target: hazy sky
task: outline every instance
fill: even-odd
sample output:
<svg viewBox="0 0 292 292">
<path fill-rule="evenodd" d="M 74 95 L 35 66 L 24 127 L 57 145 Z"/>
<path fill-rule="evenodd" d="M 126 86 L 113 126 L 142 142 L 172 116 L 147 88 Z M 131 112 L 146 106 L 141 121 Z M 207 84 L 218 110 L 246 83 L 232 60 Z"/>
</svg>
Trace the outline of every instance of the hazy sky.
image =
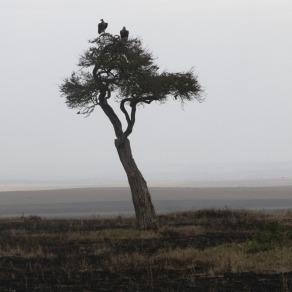
<svg viewBox="0 0 292 292">
<path fill-rule="evenodd" d="M 110 122 L 99 108 L 88 118 L 77 115 L 75 110 L 69 110 L 60 96 L 58 84 L 74 70 L 80 54 L 88 48 L 88 40 L 97 36 L 97 25 L 102 17 L 109 23 L 108 32 L 118 34 L 122 27 L 126 26 L 132 36 L 138 36 L 143 39 L 144 45 L 152 51 L 160 67 L 172 71 L 182 71 L 193 67 L 205 91 L 206 99 L 205 103 L 191 102 L 182 109 L 178 102 L 145 106 L 139 109 L 134 131 L 130 137 L 134 157 L 140 168 L 165 166 L 170 163 L 181 164 L 277 162 L 292 161 L 292 56 L 292 0 L 128 0 L 121 1 L 115 0 L 0 0 L 0 29 L 1 33 L 0 60 L 1 69 L 0 98 L 0 128 L 1 134 L 0 157 L 0 178 L 31 176 L 94 176 L 102 173 L 104 165 L 109 165 L 115 171 L 123 172 L 114 145 L 114 133 Z"/>
</svg>

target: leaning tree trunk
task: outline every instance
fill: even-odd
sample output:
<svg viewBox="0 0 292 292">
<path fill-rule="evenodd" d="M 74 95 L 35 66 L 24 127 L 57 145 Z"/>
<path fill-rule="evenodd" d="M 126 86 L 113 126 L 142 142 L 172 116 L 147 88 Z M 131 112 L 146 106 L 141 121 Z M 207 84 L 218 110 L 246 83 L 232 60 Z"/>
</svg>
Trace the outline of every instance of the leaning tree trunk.
<svg viewBox="0 0 292 292">
<path fill-rule="evenodd" d="M 143 229 L 157 229 L 157 219 L 154 207 L 152 203 L 150 193 L 148 189 L 147 184 L 141 173 L 138 168 L 134 160 L 131 151 L 130 142 L 127 138 L 122 141 L 116 139 L 115 143 L 120 159 L 125 170 L 127 175 L 132 195 L 132 198 L 135 210 L 136 218 L 140 228 Z"/>
</svg>

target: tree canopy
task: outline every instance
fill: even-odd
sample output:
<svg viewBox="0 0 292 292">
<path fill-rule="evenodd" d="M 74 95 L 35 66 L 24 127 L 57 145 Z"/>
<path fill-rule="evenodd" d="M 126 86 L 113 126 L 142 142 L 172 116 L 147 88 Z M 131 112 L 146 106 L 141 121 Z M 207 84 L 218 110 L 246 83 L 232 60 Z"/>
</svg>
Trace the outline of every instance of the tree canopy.
<svg viewBox="0 0 292 292">
<path fill-rule="evenodd" d="M 66 79 L 59 89 L 66 98 L 66 103 L 69 108 L 74 108 L 79 109 L 80 114 L 90 115 L 96 107 L 103 104 L 107 104 L 107 100 L 111 98 L 114 91 L 115 93 L 114 99 L 120 103 L 120 109 L 123 112 L 128 123 L 128 127 L 124 134 L 126 137 L 131 133 L 135 118 L 136 108 L 140 103 L 149 104 L 154 101 L 159 102 L 165 102 L 170 98 L 178 99 L 182 102 L 194 100 L 202 101 L 202 90 L 192 69 L 186 72 L 173 73 L 165 71 L 160 72 L 159 68 L 154 62 L 154 58 L 151 52 L 143 48 L 141 40 L 137 38 L 132 38 L 125 42 L 118 37 L 108 33 L 104 33 L 94 40 L 89 41 L 92 45 L 80 58 L 78 65 L 81 69 L 72 73 L 71 77 Z M 125 106 L 130 106 L 129 113 Z"/>
</svg>

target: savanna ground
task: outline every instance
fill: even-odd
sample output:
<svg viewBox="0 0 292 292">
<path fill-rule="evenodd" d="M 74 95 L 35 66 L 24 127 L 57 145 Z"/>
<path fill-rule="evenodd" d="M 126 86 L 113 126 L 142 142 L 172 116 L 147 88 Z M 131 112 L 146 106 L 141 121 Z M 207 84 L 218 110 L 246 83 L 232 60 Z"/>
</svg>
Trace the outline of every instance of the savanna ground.
<svg viewBox="0 0 292 292">
<path fill-rule="evenodd" d="M 140 231 L 135 228 L 135 219 L 119 217 L 111 219 L 96 218 L 92 219 L 46 219 L 35 216 L 0 220 L 0 291 L 292 291 L 292 211 L 268 213 L 256 211 L 221 209 L 221 210 L 208 209 L 204 210 L 159 215 L 160 227 L 157 231 Z"/>
</svg>

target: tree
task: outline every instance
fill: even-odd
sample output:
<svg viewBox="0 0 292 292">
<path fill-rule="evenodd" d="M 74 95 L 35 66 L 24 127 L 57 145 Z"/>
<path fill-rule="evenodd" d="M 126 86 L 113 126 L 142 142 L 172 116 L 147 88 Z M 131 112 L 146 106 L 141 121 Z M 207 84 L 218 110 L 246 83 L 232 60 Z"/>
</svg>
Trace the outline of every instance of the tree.
<svg viewBox="0 0 292 292">
<path fill-rule="evenodd" d="M 153 55 L 143 47 L 140 39 L 132 38 L 126 41 L 117 36 L 107 33 L 103 33 L 96 39 L 89 41 L 92 45 L 80 58 L 78 65 L 81 69 L 72 73 L 71 78 L 66 78 L 60 86 L 60 91 L 65 98 L 67 106 L 72 109 L 79 109 L 79 114 L 90 115 L 96 107 L 100 107 L 113 125 L 115 136 L 115 144 L 119 157 L 127 175 L 131 191 L 137 222 L 141 229 L 151 229 L 157 227 L 157 219 L 147 184 L 133 158 L 128 137 L 132 133 L 135 122 L 137 107 L 142 104 L 150 104 L 154 102 L 165 102 L 171 97 L 184 103 L 195 99 L 199 101 L 204 100 L 201 96 L 202 90 L 192 69 L 186 72 L 170 73 L 166 71 L 159 72 L 159 67 L 155 65 Z M 120 104 L 120 108 L 126 121 L 127 128 L 123 129 L 121 121 L 109 102 L 113 99 Z"/>
</svg>

